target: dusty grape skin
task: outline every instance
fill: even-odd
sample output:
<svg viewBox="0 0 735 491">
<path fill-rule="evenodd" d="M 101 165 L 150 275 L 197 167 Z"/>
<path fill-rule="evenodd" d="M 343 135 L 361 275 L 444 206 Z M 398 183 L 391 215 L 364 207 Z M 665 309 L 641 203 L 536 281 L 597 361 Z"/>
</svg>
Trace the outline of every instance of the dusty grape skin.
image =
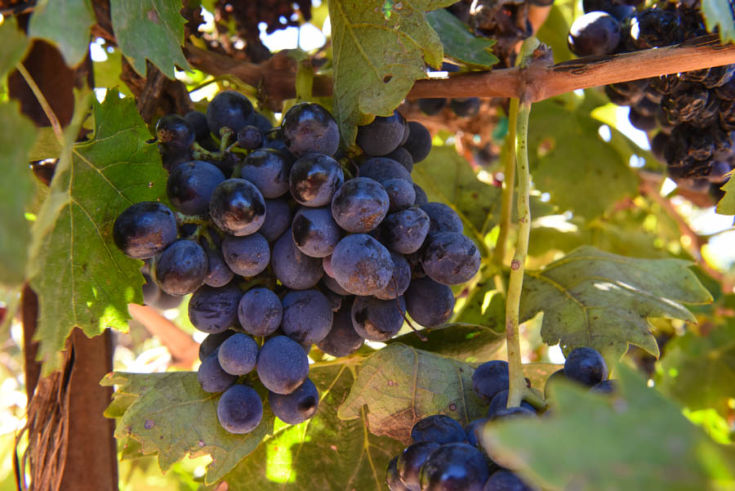
<svg viewBox="0 0 735 491">
<path fill-rule="evenodd" d="M 169 208 L 159 202 L 140 202 L 130 206 L 117 217 L 113 226 L 113 234 L 114 242 L 121 251 L 130 257 L 137 259 L 148 259 L 160 252 L 177 239 L 177 226 L 175 216 Z"/>
<path fill-rule="evenodd" d="M 327 155 L 315 153 L 307 153 L 296 161 L 291 168 L 289 176 L 289 184 L 292 197 L 301 205 L 311 207 L 321 207 L 330 203 L 335 193 L 344 182 L 344 174 L 338 162 Z"/>
<path fill-rule="evenodd" d="M 395 335 L 403 325 L 406 309 L 403 297 L 391 300 L 381 300 L 374 297 L 359 296 L 354 299 L 351 312 L 353 326 L 358 335 L 368 340 L 375 341 L 386 341 Z"/>
<path fill-rule="evenodd" d="M 486 402 L 490 402 L 497 393 L 508 389 L 509 385 L 509 378 L 508 363 L 503 360 L 491 360 L 478 366 L 474 372 L 472 378 L 474 392 Z"/>
<path fill-rule="evenodd" d="M 283 309 L 283 319 L 281 325 L 282 332 L 299 344 L 316 344 L 327 336 L 332 325 L 333 315 L 329 302 L 323 294 L 316 290 L 302 290 L 300 291 L 292 291 L 285 295 L 282 301 Z"/>
<path fill-rule="evenodd" d="M 289 149 L 294 155 L 299 156 L 309 152 L 317 152 L 331 156 L 337 152 L 339 145 L 339 132 L 336 122 L 327 110 L 317 104 L 309 103 L 300 103 L 291 107 L 284 116 L 281 128 Z"/>
<path fill-rule="evenodd" d="M 431 135 L 424 125 L 416 121 L 408 122 L 409 133 L 408 140 L 403 144 L 403 148 L 407 150 L 412 157 L 414 163 L 418 163 L 424 160 L 430 153 L 432 146 L 432 140 Z"/>
<path fill-rule="evenodd" d="M 461 219 L 458 214 L 447 205 L 443 203 L 435 202 L 430 202 L 419 207 L 429 216 L 430 224 L 429 233 L 446 232 L 452 232 L 463 233 L 463 224 Z"/>
<path fill-rule="evenodd" d="M 221 343 L 230 336 L 235 334 L 235 331 L 231 330 L 226 330 L 222 332 L 208 335 L 201 343 L 199 349 L 199 360 L 203 361 L 210 355 L 215 352 Z"/>
<path fill-rule="evenodd" d="M 221 396 L 217 406 L 217 414 L 219 423 L 226 431 L 236 434 L 244 434 L 249 433 L 256 429 L 262 419 L 263 413 L 263 408 L 261 399 L 257 392 L 249 386 L 241 385 L 236 385 L 231 387 Z"/>
<path fill-rule="evenodd" d="M 339 310 L 334 313 L 332 327 L 326 337 L 317 343 L 317 347 L 324 352 L 336 357 L 344 357 L 358 350 L 364 344 L 364 339 L 355 330 L 353 324 L 351 311 L 353 302 L 353 298 L 345 298 Z"/>
<path fill-rule="evenodd" d="M 389 211 L 392 212 L 398 211 L 412 206 L 416 200 L 416 192 L 414 186 L 409 182 L 403 179 L 394 178 L 396 179 L 389 179 L 383 182 L 383 186 L 389 197 Z"/>
<path fill-rule="evenodd" d="M 266 210 L 264 198 L 255 185 L 244 179 L 232 178 L 221 182 L 214 191 L 211 197 L 209 210 L 211 219 L 219 229 L 226 233 L 237 236 L 244 236 L 252 234 L 258 231 L 264 222 Z"/>
<path fill-rule="evenodd" d="M 573 350 L 569 354 L 566 359 L 564 367 L 564 373 L 567 378 L 589 387 L 593 386 L 607 379 L 608 371 L 605 361 L 601 354 L 597 351 L 588 347 L 580 347 Z"/>
<path fill-rule="evenodd" d="M 283 314 L 283 307 L 281 301 L 274 292 L 266 288 L 259 287 L 248 290 L 241 298 L 238 305 L 238 318 L 243 329 L 248 333 L 254 336 L 267 336 L 274 333 L 280 326 Z"/>
<path fill-rule="evenodd" d="M 434 414 L 426 417 L 415 423 L 411 430 L 411 438 L 414 443 L 419 442 L 433 442 L 439 444 L 444 444 L 456 442 L 461 442 L 465 440 L 465 432 L 461 425 L 457 421 L 450 417 L 442 414 Z"/>
<path fill-rule="evenodd" d="M 307 378 L 301 386 L 291 393 L 287 395 L 282 395 L 270 392 L 268 396 L 270 408 L 277 417 L 283 421 L 290 424 L 298 424 L 309 419 L 315 415 L 317 411 L 319 403 L 319 394 L 317 389 L 311 380 Z"/>
<path fill-rule="evenodd" d="M 290 158 L 276 150 L 266 148 L 262 148 L 249 153 L 245 159 L 241 168 L 239 177 L 252 182 L 266 199 L 272 199 L 280 197 L 287 193 L 289 189 L 289 174 L 291 163 Z"/>
<path fill-rule="evenodd" d="M 386 246 L 392 250 L 404 254 L 410 254 L 416 252 L 421 248 L 425 241 L 430 229 L 430 220 L 428 216 L 421 208 L 412 207 L 389 214 L 381 225 L 381 236 Z"/>
<path fill-rule="evenodd" d="M 224 371 L 219 364 L 217 353 L 218 348 L 203 360 L 199 367 L 197 376 L 201 387 L 205 392 L 212 393 L 217 393 L 222 392 L 235 383 L 238 378 Z"/>
<path fill-rule="evenodd" d="M 260 380 L 267 389 L 278 394 L 289 394 L 298 388 L 308 376 L 309 368 L 307 355 L 301 345 L 287 337 L 279 335 L 271 338 L 266 341 L 259 352 L 256 369 Z"/>
<path fill-rule="evenodd" d="M 269 245 L 266 239 L 260 233 L 257 233 L 242 237 L 226 236 L 222 242 L 221 248 L 224 260 L 228 266 L 234 273 L 244 277 L 253 277 L 264 271 L 267 267 L 271 258 Z"/>
<path fill-rule="evenodd" d="M 356 142 L 367 155 L 376 156 L 386 155 L 396 149 L 402 142 L 405 130 L 405 121 L 398 111 L 394 111 L 392 115 L 387 117 L 377 116 L 370 124 L 358 127 L 358 130 Z"/>
<path fill-rule="evenodd" d="M 233 280 L 234 274 L 227 265 L 224 260 L 219 249 L 214 249 L 208 245 L 206 239 L 199 242 L 207 253 L 208 265 L 207 273 L 204 280 L 205 284 L 212 287 L 221 287 Z"/>
<path fill-rule="evenodd" d="M 324 273 L 322 266 L 322 260 L 310 257 L 302 253 L 296 246 L 293 240 L 292 234 L 289 228 L 276 242 L 273 247 L 271 255 L 271 263 L 273 271 L 277 279 L 281 281 L 286 287 L 297 290 L 301 290 L 314 287 L 322 277 Z"/>
<path fill-rule="evenodd" d="M 394 252 L 390 252 L 394 267 L 391 279 L 386 287 L 382 290 L 374 294 L 375 297 L 382 300 L 391 300 L 403 295 L 410 285 L 411 277 L 411 268 L 407 260 L 401 255 Z"/>
<path fill-rule="evenodd" d="M 301 252 L 311 257 L 322 258 L 330 255 L 341 237 L 341 232 L 328 207 L 322 208 L 302 208 L 297 211 L 293 219 L 291 229 L 295 245 Z"/>
<path fill-rule="evenodd" d="M 211 196 L 214 190 L 225 178 L 224 174 L 215 166 L 207 162 L 196 160 L 178 164 L 171 172 L 167 181 L 167 194 L 172 204 L 181 212 L 188 215 L 198 215 L 207 213 Z"/>
<path fill-rule="evenodd" d="M 234 91 L 223 91 L 216 95 L 207 107 L 206 116 L 207 122 L 210 130 L 215 136 L 220 137 L 220 129 L 226 127 L 230 129 L 236 134 L 240 129 L 248 124 L 249 120 L 253 113 L 253 107 L 249 100 L 243 95 Z"/>
<path fill-rule="evenodd" d="M 461 234 L 452 232 L 443 232 L 430 235 L 425 244 L 422 259 L 422 266 L 425 273 L 434 280 L 440 283 L 451 285 L 463 283 L 470 280 L 480 269 L 481 257 L 478 249 L 472 240 Z"/>
<path fill-rule="evenodd" d="M 237 333 L 222 342 L 218 350 L 218 360 L 222 369 L 227 373 L 238 376 L 247 374 L 255 368 L 258 350 L 258 345 L 248 334 Z"/>
<path fill-rule="evenodd" d="M 165 292 L 172 295 L 184 295 L 193 292 L 203 284 L 207 271 L 207 255 L 200 245 L 190 240 L 181 239 L 172 243 L 156 257 L 155 280 L 158 286 Z"/>
<path fill-rule="evenodd" d="M 265 200 L 266 206 L 266 215 L 265 220 L 258 232 L 266 238 L 270 242 L 276 241 L 289 227 L 292 220 L 292 216 L 289 204 L 286 200 L 282 199 Z"/>
<path fill-rule="evenodd" d="M 353 233 L 366 233 L 378 227 L 388 212 L 390 204 L 389 196 L 381 184 L 371 178 L 359 177 L 347 181 L 335 194 L 331 202 L 331 212 L 337 224 L 346 231 Z"/>
<path fill-rule="evenodd" d="M 406 301 L 407 311 L 413 320 L 425 327 L 435 327 L 444 323 L 449 319 L 453 312 L 455 299 L 451 289 L 447 286 L 436 282 L 429 278 L 419 278 L 412 281 L 404 296 Z"/>
<path fill-rule="evenodd" d="M 196 291 L 189 302 L 188 309 L 189 319 L 197 329 L 211 334 L 222 332 L 237 324 L 237 308 L 242 292 L 233 284 L 224 287 L 218 288 L 203 286 Z"/>
<path fill-rule="evenodd" d="M 382 290 L 388 285 L 393 273 L 393 262 L 387 249 L 375 239 L 365 234 L 354 234 L 343 238 L 336 246 L 330 261 L 334 277 L 345 290 L 357 295 L 372 295 Z"/>
<path fill-rule="evenodd" d="M 389 158 L 381 157 L 373 157 L 362 163 L 359 168 L 359 176 L 370 178 L 380 183 L 390 179 L 398 178 L 413 182 L 409 171 L 398 162 Z"/>
</svg>

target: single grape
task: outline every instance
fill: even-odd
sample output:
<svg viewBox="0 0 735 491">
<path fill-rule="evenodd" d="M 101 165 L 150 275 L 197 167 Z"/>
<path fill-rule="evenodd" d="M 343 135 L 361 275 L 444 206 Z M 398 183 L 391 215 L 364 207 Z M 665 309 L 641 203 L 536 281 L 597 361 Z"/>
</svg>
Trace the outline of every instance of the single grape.
<svg viewBox="0 0 735 491">
<path fill-rule="evenodd" d="M 218 350 L 218 360 L 222 369 L 229 374 L 238 376 L 247 374 L 255 368 L 258 350 L 258 345 L 248 334 L 237 333 L 223 341 Z"/>
<path fill-rule="evenodd" d="M 476 448 L 466 443 L 449 443 L 442 446 L 430 454 L 420 471 L 421 491 L 457 490 L 470 491 L 481 491 L 489 476 L 489 469 L 484 454 Z"/>
<path fill-rule="evenodd" d="M 205 161 L 196 160 L 179 164 L 171 172 L 167 181 L 167 194 L 172 204 L 181 212 L 188 215 L 198 215 L 208 213 L 210 198 L 214 190 L 225 178 L 224 174 L 215 166 Z"/>
<path fill-rule="evenodd" d="M 331 212 L 337 224 L 346 231 L 354 233 L 364 233 L 375 229 L 385 217 L 389 209 L 390 199 L 384 188 L 375 180 L 363 177 L 358 177 L 347 181 L 335 194 L 331 203 Z"/>
<path fill-rule="evenodd" d="M 509 376 L 508 363 L 503 360 L 493 360 L 484 363 L 477 367 L 472 376 L 473 388 L 476 394 L 486 402 L 490 402 L 496 394 L 509 388 Z"/>
<path fill-rule="evenodd" d="M 334 313 L 333 321 L 331 329 L 325 338 L 317 343 L 317 347 L 323 352 L 336 357 L 344 357 L 358 350 L 364 344 L 364 339 L 354 329 L 351 315 L 353 300 L 352 298 L 345 298 L 339 310 Z"/>
<path fill-rule="evenodd" d="M 525 483 L 515 474 L 507 470 L 502 469 L 493 473 L 486 482 L 483 491 L 534 491 L 534 489 Z"/>
<path fill-rule="evenodd" d="M 284 199 L 276 199 L 272 200 L 265 200 L 266 208 L 266 217 L 264 222 L 258 232 L 266 238 L 270 242 L 274 242 L 288 229 L 292 219 L 291 211 L 288 202 Z"/>
<path fill-rule="evenodd" d="M 465 426 L 466 439 L 469 444 L 479 448 L 480 446 L 480 435 L 485 426 L 489 420 L 486 418 L 480 418 L 472 421 Z"/>
<path fill-rule="evenodd" d="M 271 256 L 271 261 L 273 272 L 278 280 L 285 286 L 292 289 L 299 290 L 311 288 L 315 286 L 323 276 L 322 262 L 320 259 L 310 257 L 302 253 L 296 246 L 293 240 L 291 231 L 287 230 L 274 244 Z"/>
<path fill-rule="evenodd" d="M 427 194 L 419 185 L 413 184 L 415 194 L 415 198 L 414 205 L 419 207 L 423 207 L 429 203 Z"/>
<path fill-rule="evenodd" d="M 409 152 L 403 147 L 398 147 L 392 152 L 386 155 L 385 158 L 393 160 L 399 163 L 410 172 L 413 170 L 414 162 L 413 158 Z"/>
<path fill-rule="evenodd" d="M 373 157 L 362 163 L 359 168 L 359 176 L 373 179 L 381 184 L 388 179 L 400 178 L 412 182 L 411 176 L 409 171 L 397 161 L 383 157 Z"/>
<path fill-rule="evenodd" d="M 190 147 L 181 148 L 177 147 L 169 146 L 167 144 L 159 143 L 158 148 L 162 161 L 162 165 L 164 169 L 170 172 L 172 170 L 181 163 L 191 161 L 193 158 L 193 153 Z"/>
<path fill-rule="evenodd" d="M 251 124 L 260 130 L 263 135 L 267 134 L 273 129 L 273 125 L 268 117 L 256 111 L 255 110 L 251 119 Z"/>
<path fill-rule="evenodd" d="M 165 116 L 158 120 L 156 127 L 156 136 L 158 141 L 170 148 L 175 148 L 180 149 L 187 148 L 195 141 L 195 131 L 191 124 L 182 116 L 172 114 Z"/>
<path fill-rule="evenodd" d="M 322 258 L 330 255 L 340 238 L 341 234 L 339 227 L 332 217 L 331 210 L 327 207 L 321 208 L 302 208 L 295 213 L 291 228 L 294 242 L 296 246 L 300 251 L 308 256 L 318 258 Z"/>
<path fill-rule="evenodd" d="M 113 227 L 113 235 L 114 241 L 118 248 L 128 256 L 137 259 L 148 259 L 160 252 L 176 240 L 177 234 L 176 220 L 172 211 L 163 204 L 156 202 L 140 202 L 132 205 L 122 212 L 115 221 Z"/>
<path fill-rule="evenodd" d="M 386 483 L 390 491 L 408 491 L 408 488 L 402 483 L 398 474 L 397 466 L 398 455 L 390 461 L 386 471 Z"/>
<path fill-rule="evenodd" d="M 301 345 L 287 337 L 279 335 L 268 339 L 261 348 L 258 356 L 256 369 L 260 380 L 267 389 L 278 394 L 289 394 L 298 388 L 308 376 L 309 368 L 307 355 Z"/>
<path fill-rule="evenodd" d="M 462 221 L 458 214 L 446 204 L 437 202 L 430 202 L 419 207 L 429 216 L 430 221 L 429 234 L 441 232 L 452 232 L 463 233 L 463 227 Z"/>
<path fill-rule="evenodd" d="M 475 97 L 471 97 L 469 98 L 452 98 L 449 102 L 450 107 L 455 114 L 460 117 L 472 117 L 478 114 L 481 104 L 480 98 Z"/>
<path fill-rule="evenodd" d="M 473 241 L 460 233 L 450 232 L 441 232 L 430 235 L 425 244 L 422 259 L 422 268 L 428 276 L 437 282 L 449 285 L 459 284 L 470 280 L 479 270 L 481 259 L 480 253 Z"/>
<path fill-rule="evenodd" d="M 439 443 L 428 441 L 420 441 L 411 445 L 403 450 L 401 454 L 398 456 L 397 469 L 400 480 L 409 490 L 420 490 L 419 476 L 421 467 L 426 461 L 431 453 L 440 447 Z"/>
<path fill-rule="evenodd" d="M 408 139 L 403 146 L 411 155 L 414 163 L 418 163 L 424 160 L 430 153 L 432 145 L 432 139 L 431 135 L 424 125 L 418 122 L 412 121 L 408 123 L 409 133 Z"/>
<path fill-rule="evenodd" d="M 447 98 L 423 98 L 418 100 L 418 104 L 419 108 L 424 114 L 431 115 L 435 115 L 439 113 L 446 106 L 447 102 Z"/>
<path fill-rule="evenodd" d="M 508 401 L 508 395 L 509 391 L 507 389 L 496 393 L 490 402 L 488 409 L 487 416 L 491 421 L 499 411 L 507 409 Z M 525 401 L 522 401 L 520 407 L 530 411 L 535 415 L 535 409 L 532 405 Z"/>
<path fill-rule="evenodd" d="M 413 184 L 403 179 L 399 179 L 389 179 L 383 182 L 383 186 L 389 198 L 389 211 L 393 212 L 405 209 L 413 205 L 416 200 L 416 192 Z"/>
<path fill-rule="evenodd" d="M 201 387 L 205 392 L 212 393 L 217 393 L 222 392 L 235 383 L 237 379 L 237 377 L 226 372 L 220 366 L 217 353 L 219 347 L 203 360 L 198 369 L 198 380 Z"/>
<path fill-rule="evenodd" d="M 204 249 L 207 255 L 208 269 L 204 281 L 205 284 L 212 287 L 221 287 L 229 283 L 233 279 L 234 274 L 224 261 L 219 248 L 215 249 L 208 244 L 206 240 L 201 240 L 200 243 Z"/>
<path fill-rule="evenodd" d="M 391 300 L 381 300 L 373 297 L 357 296 L 352 306 L 352 322 L 356 333 L 365 339 L 373 341 L 385 341 L 393 337 L 401 328 L 404 321 L 406 309 L 403 297 Z"/>
<path fill-rule="evenodd" d="M 289 188 L 288 178 L 291 164 L 290 158 L 279 151 L 268 148 L 263 148 L 251 152 L 245 159 L 240 171 L 240 177 L 253 183 L 265 198 L 277 198 L 288 192 Z"/>
<path fill-rule="evenodd" d="M 411 268 L 407 260 L 401 255 L 394 252 L 390 252 L 394 266 L 392 276 L 386 288 L 374 294 L 375 297 L 382 300 L 390 300 L 402 296 L 409 287 L 411 279 Z"/>
<path fill-rule="evenodd" d="M 241 237 L 227 236 L 223 239 L 221 249 L 224 260 L 230 269 L 236 274 L 247 278 L 258 275 L 266 269 L 270 261 L 270 250 L 268 242 L 261 234 L 256 233 L 248 236 Z"/>
<path fill-rule="evenodd" d="M 393 151 L 400 145 L 404 135 L 405 127 L 406 123 L 402 115 L 396 110 L 392 115 L 387 117 L 377 116 L 370 124 L 358 127 L 356 143 L 363 150 L 365 154 L 372 156 L 380 156 L 385 155 Z"/>
<path fill-rule="evenodd" d="M 323 294 L 316 290 L 301 290 L 299 291 L 292 291 L 285 295 L 282 302 L 283 308 L 283 319 L 280 327 L 285 335 L 301 344 L 312 344 L 317 343 L 326 337 L 332 325 L 333 315 L 329 302 Z"/>
<path fill-rule="evenodd" d="M 203 361 L 210 355 L 214 353 L 224 340 L 235 334 L 235 331 L 229 329 L 222 332 L 210 334 L 201 342 L 199 349 L 199 360 Z"/>
<path fill-rule="evenodd" d="M 225 127 L 229 128 L 235 135 L 240 129 L 248 124 L 253 113 L 253 107 L 250 101 L 243 95 L 234 91 L 224 91 L 217 94 L 207 106 L 206 117 L 210 131 L 216 136 L 220 136 L 220 130 Z"/>
<path fill-rule="evenodd" d="M 450 287 L 436 282 L 429 278 L 419 278 L 412 281 L 405 295 L 407 311 L 411 318 L 423 326 L 428 327 L 435 327 L 443 324 L 449 319 L 453 312 L 455 300 L 454 296 Z"/>
<path fill-rule="evenodd" d="M 283 312 L 283 307 L 281 301 L 278 297 L 272 290 L 261 287 L 249 289 L 242 297 L 239 302 L 238 309 L 238 318 L 243 329 L 248 333 L 254 336 L 268 336 L 276 331 L 281 323 Z"/>
<path fill-rule="evenodd" d="M 336 281 L 346 290 L 357 295 L 372 295 L 386 288 L 392 276 L 393 270 L 393 262 L 387 249 L 371 236 L 364 234 L 354 234 L 344 238 L 337 244 L 331 257 L 331 265 Z"/>
<path fill-rule="evenodd" d="M 328 277 L 333 279 L 334 277 L 334 273 L 331 266 L 331 255 L 323 257 L 322 260 L 322 266 L 325 273 Z M 347 295 L 349 294 L 348 292 Z"/>
<path fill-rule="evenodd" d="M 316 152 L 331 156 L 338 151 L 340 137 L 338 127 L 336 122 L 326 109 L 315 103 L 300 103 L 293 106 L 285 113 L 281 128 L 289 149 L 295 156 L 300 156 L 310 152 Z"/>
<path fill-rule="evenodd" d="M 343 299 L 344 298 L 342 294 L 338 294 L 328 288 L 322 287 L 319 291 L 326 297 L 329 303 L 331 311 L 334 312 L 338 311 L 341 307 Z"/>
<path fill-rule="evenodd" d="M 639 112 L 634 108 L 631 108 L 628 118 L 630 122 L 633 127 L 642 131 L 651 131 L 657 127 L 657 121 L 655 116 L 645 115 Z"/>
<path fill-rule="evenodd" d="M 243 236 L 252 234 L 258 231 L 265 220 L 266 211 L 264 198 L 255 185 L 244 179 L 232 178 L 224 181 L 217 186 L 211 196 L 209 211 L 211 219 L 219 229 L 226 233 L 237 236 Z"/>
<path fill-rule="evenodd" d="M 414 443 L 419 442 L 433 442 L 439 444 L 445 444 L 455 442 L 463 442 L 465 439 L 465 432 L 460 423 L 448 416 L 440 414 L 436 414 L 424 418 L 415 423 L 411 431 L 411 438 Z"/>
<path fill-rule="evenodd" d="M 392 250 L 404 254 L 409 254 L 417 251 L 422 247 L 430 229 L 430 217 L 420 208 L 413 207 L 395 212 L 388 215 L 381 226 L 381 236 L 386 246 Z"/>
<path fill-rule="evenodd" d="M 231 387 L 221 396 L 217 406 L 217 413 L 218 419 L 223 428 L 229 432 L 235 434 L 246 434 L 251 432 L 256 429 L 262 419 L 263 413 L 263 408 L 261 399 L 257 392 L 251 387 L 244 385 L 235 385 Z"/>
<path fill-rule="evenodd" d="M 194 131 L 196 141 L 201 144 L 202 142 L 210 139 L 210 133 L 205 114 L 198 111 L 191 111 L 184 115 L 184 118 L 189 124 Z"/>
<path fill-rule="evenodd" d="M 191 323 L 199 330 L 209 333 L 220 333 L 237 324 L 237 307 L 242 294 L 235 284 L 230 284 L 223 287 L 215 288 L 208 286 L 202 286 L 192 296 L 188 306 L 188 313 Z"/>
<path fill-rule="evenodd" d="M 564 374 L 569 379 L 590 387 L 607 379 L 608 375 L 608 370 L 604 359 L 598 351 L 592 348 L 586 347 L 580 347 L 571 351 L 567 357 L 564 366 Z"/>
<path fill-rule="evenodd" d="M 172 295 L 184 295 L 193 292 L 203 284 L 207 271 L 207 256 L 202 247 L 194 241 L 182 239 L 174 242 L 156 257 L 155 280 L 159 287 L 165 292 Z"/>
<path fill-rule="evenodd" d="M 289 424 L 299 424 L 314 416 L 317 412 L 319 401 L 319 394 L 317 389 L 311 380 L 307 378 L 301 386 L 289 394 L 285 395 L 269 392 L 268 398 L 270 407 L 276 417 Z"/>
<path fill-rule="evenodd" d="M 329 156 L 317 153 L 308 153 L 297 160 L 291 168 L 289 178 L 290 191 L 294 199 L 303 206 L 314 207 L 319 207 L 329 204 L 336 191 L 344 183 L 344 174 L 338 162 Z"/>
<path fill-rule="evenodd" d="M 596 11 L 585 14 L 574 21 L 570 29 L 568 40 L 568 44 L 571 51 L 578 56 L 596 56 L 607 55 L 613 53 L 620 42 L 621 36 L 621 29 L 620 24 L 616 18 L 605 12 Z"/>
<path fill-rule="evenodd" d="M 263 134 L 261 130 L 255 126 L 251 125 L 246 125 L 239 129 L 237 133 L 237 142 L 239 147 L 248 150 L 254 150 L 262 145 L 263 139 Z"/>
</svg>

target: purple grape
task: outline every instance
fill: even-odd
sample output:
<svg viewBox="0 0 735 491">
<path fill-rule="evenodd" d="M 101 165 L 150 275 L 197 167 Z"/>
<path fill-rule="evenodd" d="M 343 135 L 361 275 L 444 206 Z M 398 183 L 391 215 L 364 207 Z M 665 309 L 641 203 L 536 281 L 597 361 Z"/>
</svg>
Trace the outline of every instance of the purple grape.
<svg viewBox="0 0 735 491">
<path fill-rule="evenodd" d="M 237 313 L 240 324 L 245 331 L 254 336 L 268 336 L 274 333 L 280 325 L 283 315 L 283 307 L 281 301 L 275 293 L 269 289 L 261 287 L 249 289 L 242 297 L 239 302 Z"/>
</svg>

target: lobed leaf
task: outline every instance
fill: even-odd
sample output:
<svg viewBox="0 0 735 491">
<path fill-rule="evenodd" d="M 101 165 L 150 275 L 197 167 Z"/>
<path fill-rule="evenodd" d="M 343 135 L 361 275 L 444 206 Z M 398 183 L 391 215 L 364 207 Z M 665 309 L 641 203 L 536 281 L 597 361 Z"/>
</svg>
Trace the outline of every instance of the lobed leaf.
<svg viewBox="0 0 735 491">
<path fill-rule="evenodd" d="M 730 178 L 728 182 L 723 185 L 721 189 L 725 191 L 725 195 L 719 202 L 716 209 L 717 213 L 725 215 L 735 215 L 735 179 Z"/>
<path fill-rule="evenodd" d="M 0 81 L 2 81 L 7 73 L 14 69 L 15 65 L 23 59 L 29 45 L 29 41 L 22 31 L 18 29 L 17 21 L 12 16 L 4 19 L 4 22 L 0 26 L 0 46 L 3 46 L 0 50 Z"/>
<path fill-rule="evenodd" d="M 442 43 L 446 55 L 456 60 L 475 67 L 488 69 L 499 61 L 497 57 L 492 54 L 492 47 L 495 43 L 494 39 L 474 35 L 464 23 L 445 9 L 440 9 L 427 13 L 427 19 L 432 28 L 437 32 Z"/>
<path fill-rule="evenodd" d="M 38 3 L 30 19 L 29 36 L 37 38 L 44 38 L 57 45 L 67 65 L 74 66 L 81 62 L 87 54 L 89 50 L 90 29 L 95 23 L 94 13 L 90 0 L 43 0 Z"/>
<path fill-rule="evenodd" d="M 521 318 L 526 321 L 540 312 L 544 312 L 541 334 L 544 341 L 550 345 L 560 343 L 565 353 L 576 347 L 591 346 L 610 358 L 617 358 L 624 354 L 629 344 L 637 345 L 658 357 L 658 348 L 647 321 L 647 317 L 667 317 L 693 322 L 695 318 L 681 303 L 706 303 L 711 301 L 711 296 L 688 267 L 688 262 L 676 259 L 636 259 L 603 252 L 587 245 L 577 249 L 538 272 L 526 272 L 521 300 Z"/>
<path fill-rule="evenodd" d="M 708 31 L 713 32 L 717 29 L 719 32 L 721 42 L 726 43 L 731 41 L 735 41 L 735 21 L 731 4 L 728 0 L 701 0 L 700 8 L 704 17 L 705 23 Z"/>
</svg>

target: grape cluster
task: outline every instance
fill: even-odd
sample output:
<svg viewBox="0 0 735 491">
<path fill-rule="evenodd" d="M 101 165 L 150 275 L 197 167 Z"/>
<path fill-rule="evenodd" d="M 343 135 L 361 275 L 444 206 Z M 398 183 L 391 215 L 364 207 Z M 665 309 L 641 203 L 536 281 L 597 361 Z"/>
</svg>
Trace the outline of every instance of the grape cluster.
<svg viewBox="0 0 735 491">
<path fill-rule="evenodd" d="M 429 416 L 417 422 L 411 430 L 411 444 L 389 463 L 386 474 L 386 481 L 391 491 L 467 490 L 488 491 L 530 491 L 534 489 L 514 473 L 492 461 L 482 450 L 480 434 L 484 427 L 496 421 L 512 418 L 536 417 L 540 410 L 524 400 L 520 406 L 508 408 L 509 373 L 508 362 L 501 360 L 494 360 L 479 365 L 473 374 L 473 390 L 489 406 L 486 416 L 469 422 L 464 428 L 455 420 L 448 416 L 439 414 Z M 564 367 L 547 378 L 545 393 L 548 401 L 549 387 L 563 379 L 588 387 L 593 391 L 606 394 L 614 393 L 616 387 L 614 381 L 607 379 L 608 370 L 603 357 L 595 349 L 584 347 L 573 350 L 566 359 Z"/>
<path fill-rule="evenodd" d="M 301 103 L 289 108 L 277 129 L 253 108 L 247 97 L 229 90 L 214 96 L 205 114 L 167 115 L 157 123 L 156 134 L 164 166 L 168 170 L 167 195 L 172 209 L 159 202 L 137 202 L 121 213 L 113 227 L 114 242 L 128 256 L 146 261 L 146 287 L 176 299 L 193 293 L 187 308 L 194 327 L 209 334 L 200 347 L 199 381 L 205 392 L 222 393 L 217 412 L 221 425 L 232 434 L 252 432 L 262 418 L 263 404 L 252 383 L 256 377 L 268 392 L 269 406 L 281 420 L 294 424 L 312 417 L 318 408 L 319 394 L 309 377 L 308 353 L 313 344 L 331 356 L 346 356 L 360 348 L 365 340 L 387 341 L 401 329 L 407 312 L 414 321 L 428 328 L 445 323 L 452 313 L 455 299 L 450 286 L 468 281 L 480 268 L 480 254 L 474 243 L 463 234 L 462 220 L 447 204 L 428 202 L 425 192 L 411 179 L 412 166 L 426 158 L 431 148 L 431 136 L 420 123 L 406 122 L 398 112 L 358 128 L 357 143 L 364 153 L 358 161 L 340 157 L 338 126 L 327 110 L 317 104 Z"/>
<path fill-rule="evenodd" d="M 605 87 L 605 92 L 613 103 L 630 107 L 629 120 L 634 127 L 649 133 L 652 152 L 659 159 L 666 162 L 669 175 L 680 183 L 710 186 L 710 183 L 721 183 L 735 163 L 733 148 L 733 131 L 735 127 L 735 64 L 611 85 Z M 583 4 L 585 13 L 572 24 L 568 38 L 570 49 L 579 56 L 604 55 L 675 44 L 707 33 L 699 8 L 685 3 L 670 3 L 638 10 L 634 7 L 640 0 L 585 0 Z"/>
</svg>

